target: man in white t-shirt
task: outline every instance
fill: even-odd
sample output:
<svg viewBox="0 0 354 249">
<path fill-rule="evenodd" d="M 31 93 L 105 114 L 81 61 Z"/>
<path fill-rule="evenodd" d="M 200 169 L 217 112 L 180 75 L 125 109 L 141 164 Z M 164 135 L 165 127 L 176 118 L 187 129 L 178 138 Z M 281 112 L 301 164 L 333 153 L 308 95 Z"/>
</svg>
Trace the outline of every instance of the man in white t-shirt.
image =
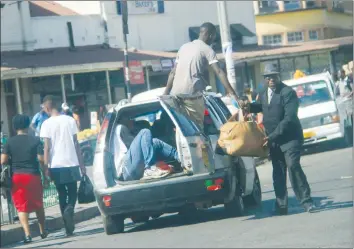
<svg viewBox="0 0 354 249">
<path fill-rule="evenodd" d="M 77 199 L 77 181 L 81 180 L 80 169 L 83 175 L 87 173 L 83 162 L 79 145 L 77 138 L 78 129 L 75 121 L 72 117 L 65 115 L 60 115 L 57 101 L 53 100 L 50 112 L 51 117 L 44 122 L 41 128 L 40 137 L 44 139 L 44 163 L 49 166 L 51 179 L 53 180 L 59 195 L 59 203 L 65 226 L 66 232 L 68 236 L 72 235 L 75 228 L 74 219 L 74 209 Z"/>
</svg>

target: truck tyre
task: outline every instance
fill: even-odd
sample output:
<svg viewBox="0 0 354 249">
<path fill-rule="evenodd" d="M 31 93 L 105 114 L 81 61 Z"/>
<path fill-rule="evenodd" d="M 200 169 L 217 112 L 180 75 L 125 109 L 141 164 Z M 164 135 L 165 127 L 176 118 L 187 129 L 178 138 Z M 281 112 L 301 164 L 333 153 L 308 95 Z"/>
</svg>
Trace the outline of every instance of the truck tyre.
<svg viewBox="0 0 354 249">
<path fill-rule="evenodd" d="M 239 217 L 244 215 L 244 204 L 242 196 L 241 188 L 240 187 L 238 183 L 236 186 L 236 192 L 234 198 L 232 201 L 224 204 L 225 209 L 228 215 L 235 217 Z"/>
<path fill-rule="evenodd" d="M 257 170 L 256 169 L 255 174 L 256 172 L 253 186 L 253 190 L 251 194 L 245 197 L 244 198 L 244 203 L 246 207 L 257 207 L 261 206 L 262 200 L 262 195 L 261 186 Z"/>
<path fill-rule="evenodd" d="M 107 235 L 110 235 L 122 233 L 124 232 L 124 218 L 120 216 L 102 216 L 103 218 L 103 223 L 104 229 Z"/>
</svg>

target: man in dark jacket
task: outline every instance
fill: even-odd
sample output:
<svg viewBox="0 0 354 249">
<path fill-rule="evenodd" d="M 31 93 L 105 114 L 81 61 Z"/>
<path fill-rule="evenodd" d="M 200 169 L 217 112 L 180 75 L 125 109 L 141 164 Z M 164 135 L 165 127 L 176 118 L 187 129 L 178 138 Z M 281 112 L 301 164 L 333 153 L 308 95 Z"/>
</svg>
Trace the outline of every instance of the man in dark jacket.
<svg viewBox="0 0 354 249">
<path fill-rule="evenodd" d="M 267 135 L 264 146 L 270 147 L 270 154 L 273 166 L 273 184 L 276 197 L 275 212 L 281 215 L 287 214 L 288 208 L 288 196 L 286 183 L 287 175 L 287 167 L 289 170 L 289 175 L 292 186 L 296 196 L 307 212 L 311 212 L 314 208 L 313 201 L 311 197 L 311 191 L 306 176 L 301 168 L 300 161 L 301 149 L 303 142 L 303 130 L 297 115 L 299 104 L 296 92 L 290 87 L 281 82 L 279 77 L 279 73 L 275 70 L 273 65 L 268 65 L 265 69 L 264 75 L 266 86 L 261 94 L 259 94 L 259 100 L 255 103 L 241 103 L 241 105 L 251 113 L 256 113 L 263 112 L 263 122 Z"/>
</svg>

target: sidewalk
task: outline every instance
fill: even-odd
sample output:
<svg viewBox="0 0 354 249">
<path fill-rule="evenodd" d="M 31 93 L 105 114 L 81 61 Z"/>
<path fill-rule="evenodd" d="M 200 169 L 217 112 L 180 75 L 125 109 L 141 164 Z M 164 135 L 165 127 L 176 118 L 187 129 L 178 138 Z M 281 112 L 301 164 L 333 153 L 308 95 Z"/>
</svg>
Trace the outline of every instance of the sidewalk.
<svg viewBox="0 0 354 249">
<path fill-rule="evenodd" d="M 23 231 L 21 226 L 18 221 L 16 224 L 8 225 L 1 226 L 1 247 L 17 242 L 22 241 L 24 236 Z M 88 204 L 77 204 L 75 208 L 75 222 L 77 223 L 89 220 L 99 215 L 100 215 L 96 202 Z M 47 230 L 48 228 L 49 232 L 62 229 L 64 227 L 62 218 L 59 210 L 59 206 L 58 205 L 45 209 Z M 39 232 L 38 223 L 34 213 L 30 214 L 30 225 L 32 236 L 33 237 L 39 236 Z"/>
</svg>

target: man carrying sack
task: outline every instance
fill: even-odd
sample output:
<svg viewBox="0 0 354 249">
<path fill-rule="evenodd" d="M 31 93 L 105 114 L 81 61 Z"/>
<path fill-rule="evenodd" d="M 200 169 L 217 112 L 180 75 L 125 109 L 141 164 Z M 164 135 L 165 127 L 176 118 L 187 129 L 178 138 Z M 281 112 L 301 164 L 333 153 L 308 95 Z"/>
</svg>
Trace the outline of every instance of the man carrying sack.
<svg viewBox="0 0 354 249">
<path fill-rule="evenodd" d="M 237 99 L 237 96 L 230 84 L 223 70 L 219 66 L 216 54 L 210 46 L 214 41 L 216 37 L 216 27 L 211 23 L 204 23 L 200 28 L 199 39 L 193 41 L 185 44 L 179 49 L 174 68 L 171 72 L 169 76 L 164 95 L 169 95 L 169 94 L 177 96 L 180 101 L 181 106 L 185 109 L 190 117 L 194 121 L 201 127 L 203 127 L 205 105 L 202 93 L 208 84 L 205 79 L 210 65 L 228 93 Z"/>
<path fill-rule="evenodd" d="M 273 169 L 273 183 L 276 197 L 275 210 L 276 214 L 285 215 L 288 211 L 288 196 L 286 183 L 287 181 L 287 168 L 289 168 L 289 175 L 292 186 L 296 196 L 299 201 L 303 206 L 306 212 L 310 212 L 314 210 L 313 201 L 311 197 L 311 191 L 306 176 L 303 171 L 300 164 L 301 149 L 303 142 L 303 130 L 297 115 L 299 106 L 299 102 L 295 91 L 290 87 L 280 81 L 279 73 L 275 69 L 273 65 L 267 65 L 264 71 L 264 77 L 267 84 L 263 92 L 259 94 L 259 99 L 257 103 L 250 103 L 247 101 L 239 101 L 242 109 L 252 113 L 256 113 L 263 112 L 263 122 L 267 137 L 264 138 L 264 146 L 269 146 Z"/>
</svg>

